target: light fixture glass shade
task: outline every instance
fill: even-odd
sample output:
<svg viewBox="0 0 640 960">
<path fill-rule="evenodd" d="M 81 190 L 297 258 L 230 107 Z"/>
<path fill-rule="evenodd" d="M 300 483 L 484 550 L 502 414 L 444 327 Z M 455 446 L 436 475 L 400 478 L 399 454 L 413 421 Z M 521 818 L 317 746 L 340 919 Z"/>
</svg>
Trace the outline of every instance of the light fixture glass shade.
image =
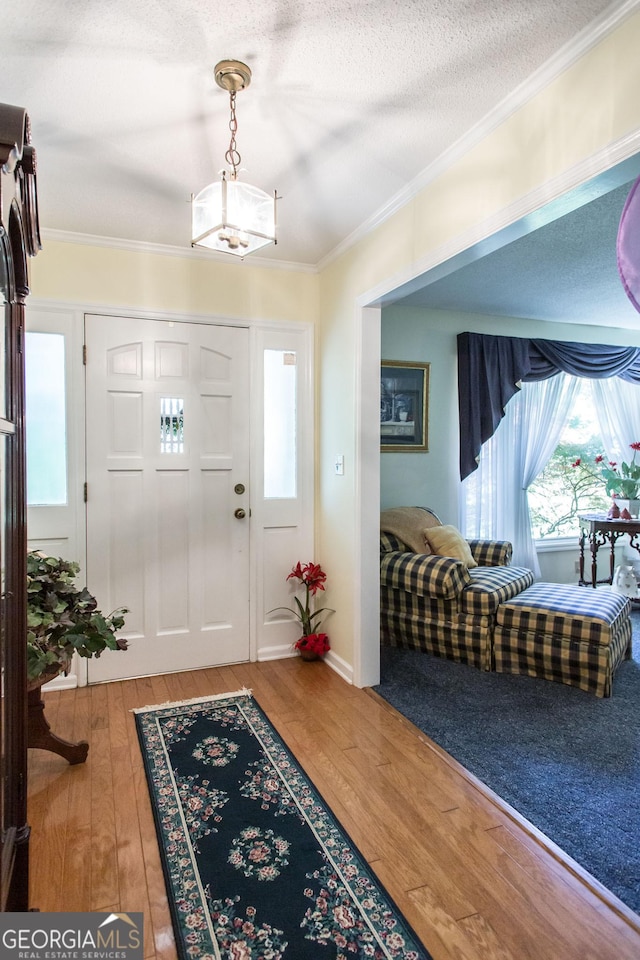
<svg viewBox="0 0 640 960">
<path fill-rule="evenodd" d="M 223 173 L 222 179 L 207 186 L 192 200 L 192 244 L 243 257 L 270 243 L 276 243 L 276 198 L 256 187 L 237 180 L 227 180 Z"/>
</svg>

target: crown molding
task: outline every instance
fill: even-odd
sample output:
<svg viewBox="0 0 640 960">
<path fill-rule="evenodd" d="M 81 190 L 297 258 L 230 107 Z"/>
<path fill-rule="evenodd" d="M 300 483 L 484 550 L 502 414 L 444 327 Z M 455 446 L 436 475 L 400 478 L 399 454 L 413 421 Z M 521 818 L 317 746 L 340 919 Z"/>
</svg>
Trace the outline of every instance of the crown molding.
<svg viewBox="0 0 640 960">
<path fill-rule="evenodd" d="M 228 265 L 233 261 L 239 264 L 248 262 L 236 257 L 231 257 L 215 252 L 208 252 L 200 248 L 184 247 L 93 235 L 55 229 L 42 229 L 41 233 L 43 240 L 114 249 L 131 252 L 148 254 L 183 259 L 194 259 L 207 260 Z M 275 260 L 251 256 L 250 264 L 265 269 L 272 269 L 316 274 L 318 270 L 317 266 L 310 264 Z"/>
<path fill-rule="evenodd" d="M 546 205 L 558 203 L 568 212 L 567 199 L 573 192 L 585 187 L 591 200 L 600 194 L 595 178 L 610 178 L 617 173 L 616 185 L 637 176 L 637 165 L 631 160 L 640 153 L 640 129 L 624 136 L 537 187 L 487 218 L 428 253 L 358 297 L 359 306 L 390 304 L 424 285 L 424 276 L 446 264 L 446 273 L 451 272 L 453 258 L 465 257 L 458 265 L 465 265 L 477 245 L 497 239 L 503 231 L 511 231 L 510 241 L 526 233 L 526 221 L 534 221 L 538 226 L 547 221 L 545 211 Z M 632 161 L 633 167 L 621 172 L 614 169 L 627 161 Z"/>
<path fill-rule="evenodd" d="M 640 9 L 640 0 L 625 0 L 620 4 L 613 4 L 511 92 L 483 118 L 441 154 L 427 167 L 318 262 L 317 268 L 320 272 L 328 266 L 405 206 L 427 186 L 460 160 L 474 147 L 547 86 Z"/>
</svg>

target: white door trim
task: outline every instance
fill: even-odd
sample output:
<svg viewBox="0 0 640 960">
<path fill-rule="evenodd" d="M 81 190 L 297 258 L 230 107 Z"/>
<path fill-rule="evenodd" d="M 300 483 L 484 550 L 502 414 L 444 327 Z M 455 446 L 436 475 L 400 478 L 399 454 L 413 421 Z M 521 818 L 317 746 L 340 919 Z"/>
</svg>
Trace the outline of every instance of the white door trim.
<svg viewBox="0 0 640 960">
<path fill-rule="evenodd" d="M 380 475 L 379 411 L 381 347 L 381 308 L 358 305 L 356 326 L 356 414 L 355 541 L 355 551 L 357 570 L 354 622 L 354 646 L 353 683 L 359 687 L 376 685 L 380 679 L 380 614 L 379 603 L 370 601 L 372 597 L 378 598 L 380 576 L 379 553 Z"/>
</svg>

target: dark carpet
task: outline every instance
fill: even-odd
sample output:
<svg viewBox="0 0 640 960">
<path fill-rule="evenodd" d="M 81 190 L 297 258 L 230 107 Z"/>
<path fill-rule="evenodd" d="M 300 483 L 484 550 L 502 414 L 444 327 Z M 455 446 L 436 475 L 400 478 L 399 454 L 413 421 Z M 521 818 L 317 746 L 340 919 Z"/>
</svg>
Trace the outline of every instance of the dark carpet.
<svg viewBox="0 0 640 960">
<path fill-rule="evenodd" d="M 612 698 L 602 699 L 563 684 L 521 676 L 490 673 L 414 651 L 382 646 L 381 683 L 374 689 L 421 730 L 558 845 L 634 911 L 640 914 L 640 611 L 635 607 L 632 613 L 635 658 L 620 665 L 614 677 Z"/>
</svg>

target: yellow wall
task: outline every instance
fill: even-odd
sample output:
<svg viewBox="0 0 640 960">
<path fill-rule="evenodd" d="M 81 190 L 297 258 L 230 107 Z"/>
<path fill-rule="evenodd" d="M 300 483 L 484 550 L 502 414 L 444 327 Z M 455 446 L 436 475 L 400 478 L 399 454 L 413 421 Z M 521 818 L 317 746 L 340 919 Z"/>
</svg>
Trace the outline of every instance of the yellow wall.
<svg viewBox="0 0 640 960">
<path fill-rule="evenodd" d="M 640 56 L 640 14 L 636 14 L 514 114 L 426 188 L 412 202 L 321 272 L 318 367 L 320 372 L 318 504 L 319 530 L 318 555 L 330 578 L 331 590 L 327 601 L 338 611 L 332 619 L 331 638 L 334 650 L 348 662 L 353 663 L 358 619 L 356 579 L 359 559 L 356 546 L 359 501 L 353 473 L 340 479 L 332 475 L 332 456 L 338 451 L 345 454 L 345 464 L 353 464 L 356 452 L 355 382 L 359 357 L 357 349 L 360 314 L 355 301 L 372 289 L 393 288 L 392 277 L 410 278 L 415 263 L 422 259 L 436 263 L 446 257 L 437 252 L 446 249 L 448 257 L 464 248 L 475 231 L 481 237 L 483 224 L 532 192 L 543 190 L 546 183 L 562 176 L 617 141 L 640 132 Z M 371 517 L 366 529 L 363 554 L 377 550 L 377 517 Z M 364 605 L 377 602 L 377 584 L 365 589 Z M 364 644 L 378 643 L 377 638 L 364 637 Z M 552 186 L 546 199 L 554 199 Z"/>
<path fill-rule="evenodd" d="M 30 264 L 31 295 L 35 298 L 71 302 L 82 305 L 120 307 L 125 309 L 196 314 L 232 319 L 253 320 L 316 322 L 318 306 L 318 277 L 315 273 L 257 266 L 250 261 L 223 263 L 213 260 L 173 256 L 144 251 L 133 251 L 47 240 L 42 251 Z"/>
</svg>

